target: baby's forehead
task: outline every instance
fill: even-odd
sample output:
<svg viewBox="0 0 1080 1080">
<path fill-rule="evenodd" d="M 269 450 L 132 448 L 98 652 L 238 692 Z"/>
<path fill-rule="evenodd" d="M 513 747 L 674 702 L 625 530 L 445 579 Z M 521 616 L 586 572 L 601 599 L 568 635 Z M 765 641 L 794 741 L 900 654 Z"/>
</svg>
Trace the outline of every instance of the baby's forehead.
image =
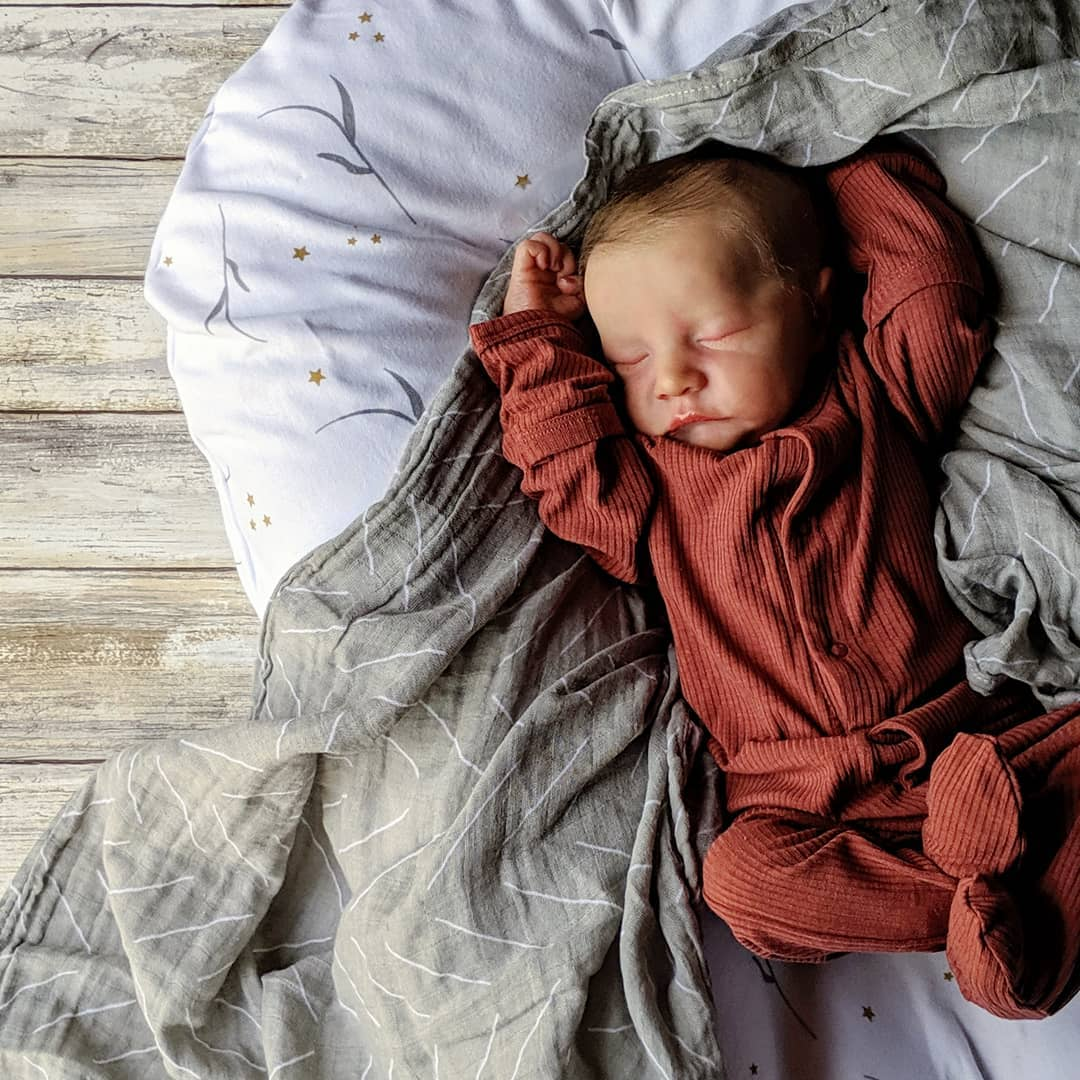
<svg viewBox="0 0 1080 1080">
<path fill-rule="evenodd" d="M 658 224 L 632 239 L 606 243 L 594 249 L 585 269 L 586 282 L 599 283 L 601 279 L 623 279 L 648 278 L 656 274 L 692 280 L 710 288 L 724 289 L 740 287 L 749 281 L 759 279 L 766 270 L 767 245 L 755 238 L 749 225 L 741 220 L 708 214 L 700 214 Z"/>
</svg>

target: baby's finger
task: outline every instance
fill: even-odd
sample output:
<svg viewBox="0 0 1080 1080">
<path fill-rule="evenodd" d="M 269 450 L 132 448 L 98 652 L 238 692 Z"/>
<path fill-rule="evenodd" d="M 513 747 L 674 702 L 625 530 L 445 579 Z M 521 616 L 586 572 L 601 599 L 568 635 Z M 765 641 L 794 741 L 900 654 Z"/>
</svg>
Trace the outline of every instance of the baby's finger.
<svg viewBox="0 0 1080 1080">
<path fill-rule="evenodd" d="M 532 235 L 532 240 L 543 245 L 543 255 L 538 257 L 538 264 L 543 269 L 559 270 L 560 253 L 563 246 L 552 234 L 542 231 Z"/>
</svg>

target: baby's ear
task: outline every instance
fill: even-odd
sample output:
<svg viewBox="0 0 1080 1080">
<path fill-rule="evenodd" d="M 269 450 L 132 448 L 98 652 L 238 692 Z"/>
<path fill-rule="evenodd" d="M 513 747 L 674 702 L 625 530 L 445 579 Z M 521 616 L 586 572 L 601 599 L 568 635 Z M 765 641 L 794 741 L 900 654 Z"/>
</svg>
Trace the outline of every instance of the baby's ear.
<svg viewBox="0 0 1080 1080">
<path fill-rule="evenodd" d="M 831 267 L 827 265 L 822 267 L 819 271 L 814 293 L 815 304 L 821 309 L 829 302 L 833 275 L 833 271 Z"/>
<path fill-rule="evenodd" d="M 827 340 L 832 317 L 832 294 L 833 272 L 832 268 L 826 265 L 819 270 L 817 278 L 812 294 L 815 318 L 815 351 L 824 347 Z"/>
</svg>

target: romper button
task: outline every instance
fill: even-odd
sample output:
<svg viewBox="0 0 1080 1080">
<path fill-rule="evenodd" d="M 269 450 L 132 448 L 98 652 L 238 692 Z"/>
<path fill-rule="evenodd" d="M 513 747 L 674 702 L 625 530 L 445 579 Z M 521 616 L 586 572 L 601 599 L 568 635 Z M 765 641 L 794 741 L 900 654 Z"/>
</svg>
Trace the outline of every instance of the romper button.
<svg viewBox="0 0 1080 1080">
<path fill-rule="evenodd" d="M 839 659 L 844 658 L 848 653 L 848 648 L 845 644 L 838 642 L 834 642 L 829 647 L 829 651 L 832 656 Z"/>
</svg>

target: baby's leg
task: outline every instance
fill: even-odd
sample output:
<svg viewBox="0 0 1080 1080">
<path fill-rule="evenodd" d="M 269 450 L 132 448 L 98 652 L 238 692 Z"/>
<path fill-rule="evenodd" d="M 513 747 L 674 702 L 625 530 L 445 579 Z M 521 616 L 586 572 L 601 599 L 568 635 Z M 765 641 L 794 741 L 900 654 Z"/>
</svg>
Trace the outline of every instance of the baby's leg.
<svg viewBox="0 0 1080 1080">
<path fill-rule="evenodd" d="M 706 857 L 703 878 L 704 896 L 711 909 L 727 922 L 736 938 L 757 955 L 796 961 L 820 961 L 837 952 L 890 952 L 931 951 L 943 949 L 956 882 L 915 847 L 881 843 L 853 826 L 793 810 L 746 810 L 714 841 Z"/>
<path fill-rule="evenodd" d="M 1057 1012 L 1077 991 L 1077 970 L 1080 959 L 1080 706 L 1069 706 L 1027 721 L 997 736 L 960 734 L 940 756 L 931 771 L 924 836 L 925 850 L 943 870 L 959 879 L 950 917 L 948 957 L 964 995 L 998 1015 L 1011 1018 L 1037 1018 Z"/>
</svg>

